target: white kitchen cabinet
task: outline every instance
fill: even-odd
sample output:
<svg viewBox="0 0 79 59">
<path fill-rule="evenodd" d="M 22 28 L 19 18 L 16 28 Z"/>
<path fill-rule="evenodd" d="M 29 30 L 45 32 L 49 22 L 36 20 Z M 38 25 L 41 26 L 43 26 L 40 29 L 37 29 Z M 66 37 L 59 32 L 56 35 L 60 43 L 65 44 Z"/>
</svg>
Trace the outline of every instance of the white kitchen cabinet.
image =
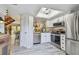
<svg viewBox="0 0 79 59">
<path fill-rule="evenodd" d="M 53 24 L 58 22 L 58 18 L 50 20 L 49 21 L 48 19 L 46 23 L 47 27 L 53 27 Z"/>
<path fill-rule="evenodd" d="M 63 34 L 61 34 L 60 39 L 61 45 L 61 49 L 65 51 L 65 35 Z"/>
<path fill-rule="evenodd" d="M 47 20 L 46 25 L 47 23 L 47 27 L 53 27 L 53 24 L 58 22 L 62 22 L 66 20 L 65 19 L 64 16 L 60 16 L 62 17 L 59 17 L 55 19 Z"/>
<path fill-rule="evenodd" d="M 41 33 L 41 43 L 51 42 L 51 33 Z"/>
<path fill-rule="evenodd" d="M 34 33 L 33 36 L 33 43 L 36 44 L 40 43 L 41 39 L 41 37 L 40 33 Z"/>
<path fill-rule="evenodd" d="M 63 22 L 64 20 L 64 16 L 60 16 L 62 17 L 59 17 L 59 22 Z"/>
<path fill-rule="evenodd" d="M 46 24 L 48 28 L 49 27 L 52 27 L 53 26 L 52 22 L 47 20 Z"/>
</svg>

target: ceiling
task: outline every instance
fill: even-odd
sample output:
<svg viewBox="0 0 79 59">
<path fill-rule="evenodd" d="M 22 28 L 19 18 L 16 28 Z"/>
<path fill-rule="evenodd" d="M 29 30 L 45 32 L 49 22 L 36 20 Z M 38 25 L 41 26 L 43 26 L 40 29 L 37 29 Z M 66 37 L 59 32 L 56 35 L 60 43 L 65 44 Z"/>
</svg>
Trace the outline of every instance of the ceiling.
<svg viewBox="0 0 79 59">
<path fill-rule="evenodd" d="M 17 15 L 26 14 L 27 15 L 28 14 L 29 15 L 36 16 L 39 12 L 41 8 L 50 8 L 56 10 L 62 11 L 63 12 L 67 12 L 71 10 L 73 11 L 78 10 L 79 10 L 79 4 L 4 4 L 6 5 L 2 4 L 4 5 L 0 5 L 0 7 L 3 7 L 3 6 L 7 8 L 8 8 L 9 12 L 10 15 L 15 19 L 16 19 L 18 20 L 14 23 L 20 23 L 19 18 L 21 18 Z M 43 22 L 44 20 L 43 18 L 43 20 L 41 19 Z M 54 18 L 56 18 L 55 16 Z M 3 8 L 3 9 L 4 9 L 5 8 Z M 2 9 L 2 11 L 3 11 L 3 10 Z M 58 16 L 57 15 L 57 17 L 58 17 Z M 53 19 L 53 18 L 52 17 L 52 19 Z M 45 20 L 46 20 L 46 19 L 45 18 Z"/>
<path fill-rule="evenodd" d="M 42 7 L 55 9 L 58 10 L 66 12 L 72 10 L 72 11 L 77 10 L 79 9 L 79 4 L 10 4 L 12 5 L 8 5 L 9 13 L 10 14 L 14 15 L 17 14 L 15 15 L 20 14 L 27 14 L 31 15 L 36 16 L 36 15 Z"/>
<path fill-rule="evenodd" d="M 65 13 L 64 12 L 57 10 L 56 10 L 49 8 L 43 8 L 45 7 L 41 8 L 39 12 L 37 13 L 36 17 L 44 18 L 49 19 L 61 14 Z"/>
</svg>

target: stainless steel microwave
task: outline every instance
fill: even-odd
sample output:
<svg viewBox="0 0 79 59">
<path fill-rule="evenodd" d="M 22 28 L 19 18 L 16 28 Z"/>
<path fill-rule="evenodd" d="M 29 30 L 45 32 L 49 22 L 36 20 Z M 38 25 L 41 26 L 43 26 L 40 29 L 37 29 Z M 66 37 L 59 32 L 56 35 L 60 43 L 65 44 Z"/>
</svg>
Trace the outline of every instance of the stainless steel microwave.
<svg viewBox="0 0 79 59">
<path fill-rule="evenodd" d="M 53 26 L 64 26 L 64 22 L 56 22 L 58 23 L 54 23 Z"/>
</svg>

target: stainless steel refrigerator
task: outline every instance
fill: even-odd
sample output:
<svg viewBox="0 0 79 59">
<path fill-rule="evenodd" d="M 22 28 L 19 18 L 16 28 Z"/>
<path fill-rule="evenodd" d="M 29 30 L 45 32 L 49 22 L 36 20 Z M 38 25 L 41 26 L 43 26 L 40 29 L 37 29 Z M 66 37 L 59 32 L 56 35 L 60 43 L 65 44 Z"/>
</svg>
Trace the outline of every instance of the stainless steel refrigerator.
<svg viewBox="0 0 79 59">
<path fill-rule="evenodd" d="M 66 32 L 66 53 L 68 54 L 75 55 L 79 55 L 79 12 L 77 12 L 79 11 L 72 13 L 65 16 L 65 20 Z"/>
</svg>

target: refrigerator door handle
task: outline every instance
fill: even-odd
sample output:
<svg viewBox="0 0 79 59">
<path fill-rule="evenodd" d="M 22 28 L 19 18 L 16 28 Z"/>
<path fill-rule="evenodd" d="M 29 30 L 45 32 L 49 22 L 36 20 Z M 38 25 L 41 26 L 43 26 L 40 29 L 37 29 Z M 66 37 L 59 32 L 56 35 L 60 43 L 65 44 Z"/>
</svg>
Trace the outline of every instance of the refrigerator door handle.
<svg viewBox="0 0 79 59">
<path fill-rule="evenodd" d="M 76 39 L 77 41 L 77 29 L 76 24 L 77 20 L 76 22 L 77 18 L 76 12 L 74 15 L 74 36 L 73 36 L 75 41 Z"/>
<path fill-rule="evenodd" d="M 78 26 L 79 27 L 78 23 L 79 21 L 78 22 L 79 16 L 77 16 L 77 40 L 79 40 L 78 38 L 79 32 Z"/>
<path fill-rule="evenodd" d="M 78 40 L 78 18 L 79 16 L 77 14 L 76 16 L 76 40 Z"/>
</svg>

